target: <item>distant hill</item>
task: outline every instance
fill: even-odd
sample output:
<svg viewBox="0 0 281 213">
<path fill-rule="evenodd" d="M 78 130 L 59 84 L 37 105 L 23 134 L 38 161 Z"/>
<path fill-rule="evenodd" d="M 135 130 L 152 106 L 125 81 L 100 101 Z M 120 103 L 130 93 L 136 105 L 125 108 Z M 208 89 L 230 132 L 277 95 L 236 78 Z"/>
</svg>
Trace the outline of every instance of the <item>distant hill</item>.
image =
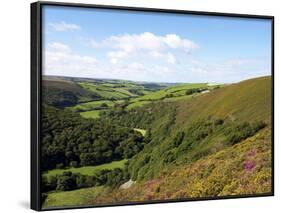
<svg viewBox="0 0 281 213">
<path fill-rule="evenodd" d="M 81 101 L 87 101 L 92 100 L 99 99 L 98 95 L 83 88 L 79 85 L 72 81 L 57 79 L 47 79 L 42 81 L 42 91 L 43 103 L 57 107 L 64 107 L 73 105 L 78 103 Z"/>
<path fill-rule="evenodd" d="M 50 76 L 43 76 L 42 86 L 43 90 L 43 103 L 57 107 L 62 108 L 82 103 L 98 100 L 109 100 L 113 101 L 120 100 L 125 100 L 130 98 L 144 95 L 177 84 L 161 83 L 156 83 L 136 82 L 123 80 L 105 79 L 75 78 L 77 77 Z"/>
</svg>

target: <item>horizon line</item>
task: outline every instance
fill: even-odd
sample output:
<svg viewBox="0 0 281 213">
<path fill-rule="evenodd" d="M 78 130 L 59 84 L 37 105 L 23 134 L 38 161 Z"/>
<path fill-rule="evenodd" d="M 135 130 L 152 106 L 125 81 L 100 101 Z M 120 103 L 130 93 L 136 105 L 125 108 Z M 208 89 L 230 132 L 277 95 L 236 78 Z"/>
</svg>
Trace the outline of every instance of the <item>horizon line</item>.
<svg viewBox="0 0 281 213">
<path fill-rule="evenodd" d="M 116 80 L 136 82 L 143 83 L 147 83 L 170 84 L 176 84 L 199 83 L 204 83 L 221 84 L 232 84 L 241 82 L 247 80 L 264 77 L 270 77 L 273 75 L 264 75 L 258 76 L 242 79 L 238 81 L 231 82 L 225 83 L 227 82 L 170 82 L 146 81 L 139 80 L 141 81 L 139 81 L 127 79 L 115 78 L 103 78 L 95 77 L 97 78 L 89 77 L 84 77 L 70 76 L 64 75 L 66 76 L 60 75 L 48 75 L 42 74 L 42 77 L 55 77 L 72 78 L 79 78 L 83 79 L 98 80 Z"/>
</svg>

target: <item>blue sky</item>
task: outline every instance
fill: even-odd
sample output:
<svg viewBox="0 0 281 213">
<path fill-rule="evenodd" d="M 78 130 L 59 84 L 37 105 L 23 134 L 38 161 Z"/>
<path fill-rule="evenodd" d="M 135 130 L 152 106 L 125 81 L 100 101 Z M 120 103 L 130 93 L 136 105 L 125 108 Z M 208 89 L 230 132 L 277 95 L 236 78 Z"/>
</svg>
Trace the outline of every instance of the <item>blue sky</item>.
<svg viewBox="0 0 281 213">
<path fill-rule="evenodd" d="M 56 75 L 82 77 L 124 79 L 138 81 L 165 82 L 235 82 L 254 77 L 270 75 L 271 65 L 271 24 L 269 20 L 202 16 L 140 12 L 119 11 L 66 7 L 44 6 L 43 13 L 43 74 L 48 75 Z"/>
</svg>

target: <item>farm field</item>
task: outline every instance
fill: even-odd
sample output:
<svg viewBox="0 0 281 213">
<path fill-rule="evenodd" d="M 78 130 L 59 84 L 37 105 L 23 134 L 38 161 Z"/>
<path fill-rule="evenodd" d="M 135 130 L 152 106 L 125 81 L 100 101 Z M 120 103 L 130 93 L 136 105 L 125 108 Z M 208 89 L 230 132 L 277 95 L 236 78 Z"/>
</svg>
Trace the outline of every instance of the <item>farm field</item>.
<svg viewBox="0 0 281 213">
<path fill-rule="evenodd" d="M 184 99 L 188 99 L 195 96 L 200 94 L 200 92 L 197 92 L 193 94 L 186 94 L 187 90 L 197 89 L 212 90 L 216 88 L 220 87 L 220 85 L 214 86 L 210 86 L 206 83 L 193 83 L 189 84 L 180 84 L 176 86 L 166 87 L 168 88 L 164 89 L 144 95 L 144 96 L 133 98 L 130 99 L 129 104 L 126 109 L 131 109 L 145 105 L 154 101 L 158 101 L 162 100 L 169 101 L 174 101 Z"/>
<path fill-rule="evenodd" d="M 101 100 L 103 101 L 92 101 L 75 105 L 75 106 L 65 108 L 76 112 L 81 112 L 94 110 L 99 109 L 111 107 L 115 106 L 113 101 L 105 100 Z"/>
<path fill-rule="evenodd" d="M 107 170 L 111 170 L 117 168 L 124 168 L 124 166 L 127 161 L 127 159 L 123 159 L 125 160 L 115 161 L 113 161 L 113 162 L 95 166 L 87 166 L 75 168 L 63 169 L 56 169 L 48 171 L 45 173 L 43 175 L 48 178 L 48 177 L 53 176 L 59 175 L 65 172 L 79 173 L 83 175 L 86 175 L 91 176 L 98 172 L 99 171 L 107 169 Z"/>
<path fill-rule="evenodd" d="M 189 99 L 196 96 L 200 95 L 200 91 L 190 94 L 186 94 L 187 90 L 191 90 L 198 89 L 211 91 L 224 85 L 211 85 L 207 83 L 169 84 L 149 84 L 117 80 L 99 80 L 98 82 L 94 81 L 82 81 L 82 79 L 78 79 L 77 81 L 70 81 L 67 79 L 61 78 L 53 80 L 49 77 L 47 85 L 48 85 L 50 92 L 53 85 L 59 85 L 59 81 L 68 86 L 61 86 L 68 89 L 75 88 L 75 91 L 79 91 L 72 94 L 77 97 L 73 100 L 73 104 L 69 102 L 70 106 L 66 106 L 65 108 L 74 112 L 78 112 L 82 117 L 96 119 L 100 117 L 100 113 L 108 110 L 112 110 L 116 107 L 125 107 L 128 111 L 156 101 L 173 101 Z M 88 95 L 80 95 L 81 91 L 82 91 Z M 61 98 L 63 102 L 65 98 Z M 68 102 L 62 104 L 67 105 Z"/>
<path fill-rule="evenodd" d="M 100 117 L 100 113 L 104 111 L 105 110 L 89 110 L 91 111 L 80 112 L 80 115 L 84 118 L 90 118 L 95 119 Z"/>
</svg>

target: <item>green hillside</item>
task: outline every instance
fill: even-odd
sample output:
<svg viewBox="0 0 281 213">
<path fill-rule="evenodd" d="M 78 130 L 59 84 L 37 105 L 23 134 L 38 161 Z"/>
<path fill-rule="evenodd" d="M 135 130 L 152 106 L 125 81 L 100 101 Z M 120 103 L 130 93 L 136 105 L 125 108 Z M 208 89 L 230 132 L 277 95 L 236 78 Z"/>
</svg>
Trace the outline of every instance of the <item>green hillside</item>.
<svg viewBox="0 0 281 213">
<path fill-rule="evenodd" d="M 61 79 L 43 79 L 42 84 L 43 99 L 43 103 L 62 108 L 63 107 L 74 105 L 80 102 L 85 101 L 96 100 L 100 98 L 101 97 L 97 94 L 92 92 L 90 92 L 84 89 L 80 86 L 74 82 L 72 81 Z"/>
<path fill-rule="evenodd" d="M 81 87 L 81 80 L 74 80 L 73 83 L 89 93 L 95 93 L 90 89 L 100 83 L 101 90 L 111 88 L 111 95 L 120 93 L 114 89 L 124 89 L 133 94 L 137 95 L 134 89 L 141 86 L 142 95 L 135 96 L 104 99 L 106 94 L 98 93 L 101 99 L 78 104 L 62 109 L 44 106 L 43 128 L 42 162 L 52 162 L 42 166 L 45 172 L 56 174 L 54 178 L 48 178 L 44 185 L 46 194 L 44 207 L 67 205 L 72 202 L 81 205 L 110 203 L 115 202 L 138 201 L 224 196 L 229 195 L 243 195 L 265 193 L 270 193 L 272 185 L 271 180 L 271 77 L 267 76 L 248 80 L 228 85 L 188 84 L 167 85 L 134 83 L 128 81 L 110 80 L 99 80 L 87 82 L 91 88 Z M 129 180 L 136 182 L 126 189 L 119 187 Z M 98 168 L 98 172 L 93 175 L 89 173 Z M 66 180 L 71 181 L 65 185 Z"/>
<path fill-rule="evenodd" d="M 270 129 L 266 128 L 255 135 L 245 140 L 240 143 L 223 150 L 210 155 L 199 160 L 194 163 L 184 166 L 176 166 L 172 169 L 163 170 L 157 177 L 146 181 L 140 181 L 128 189 L 117 189 L 112 192 L 100 194 L 93 200 L 88 199 L 88 204 L 92 204 L 114 202 L 151 200 L 177 199 L 188 198 L 213 197 L 221 196 L 236 195 L 267 194 L 271 192 L 271 160 L 271 136 Z"/>
<path fill-rule="evenodd" d="M 270 126 L 271 119 L 270 115 L 271 107 L 271 79 L 268 77 L 263 77 L 242 82 L 224 87 L 188 100 L 166 103 L 159 103 L 145 107 L 140 111 L 141 117 L 138 121 L 139 125 L 138 128 L 150 128 L 152 137 L 151 143 L 146 146 L 145 149 L 138 154 L 130 161 L 129 169 L 133 179 L 139 180 L 152 178 L 158 175 L 162 170 L 174 165 L 180 165 L 193 162 L 203 157 L 233 145 L 255 134 L 266 126 Z M 127 120 L 134 122 L 133 118 L 128 117 Z M 132 116 L 137 114 L 137 112 L 133 112 Z"/>
<path fill-rule="evenodd" d="M 224 119 L 244 121 L 263 120 L 267 122 L 271 121 L 270 114 L 271 116 L 271 77 L 261 77 L 259 78 L 251 79 L 227 86 L 221 89 L 215 90 L 209 94 L 205 94 L 204 97 L 196 97 L 193 101 L 187 102 L 183 102 L 178 105 L 177 115 L 178 125 L 182 122 L 187 123 L 191 121 L 209 116 L 219 117 Z"/>
<path fill-rule="evenodd" d="M 225 87 L 189 100 L 162 104 L 149 105 L 139 110 L 142 115 L 141 125 L 145 126 L 151 130 L 152 141 L 139 153 L 130 160 L 129 169 L 132 179 L 138 182 L 129 189 L 117 189 L 112 192 L 100 195 L 93 201 L 88 201 L 92 204 L 112 202 L 175 199 L 194 197 L 212 197 L 230 195 L 243 195 L 265 193 L 271 193 L 271 81 L 271 77 L 263 77 L 245 81 Z M 149 126 L 145 118 L 153 114 L 154 116 Z"/>
<path fill-rule="evenodd" d="M 99 187 L 94 187 L 79 189 L 71 191 L 63 192 L 53 192 L 49 194 L 43 205 L 44 210 L 49 208 L 47 207 L 52 207 L 50 208 L 57 207 L 65 206 L 69 207 L 74 206 L 76 207 L 81 205 L 82 206 L 103 192 L 104 192 L 104 187 L 102 186 L 97 186 Z"/>
</svg>

